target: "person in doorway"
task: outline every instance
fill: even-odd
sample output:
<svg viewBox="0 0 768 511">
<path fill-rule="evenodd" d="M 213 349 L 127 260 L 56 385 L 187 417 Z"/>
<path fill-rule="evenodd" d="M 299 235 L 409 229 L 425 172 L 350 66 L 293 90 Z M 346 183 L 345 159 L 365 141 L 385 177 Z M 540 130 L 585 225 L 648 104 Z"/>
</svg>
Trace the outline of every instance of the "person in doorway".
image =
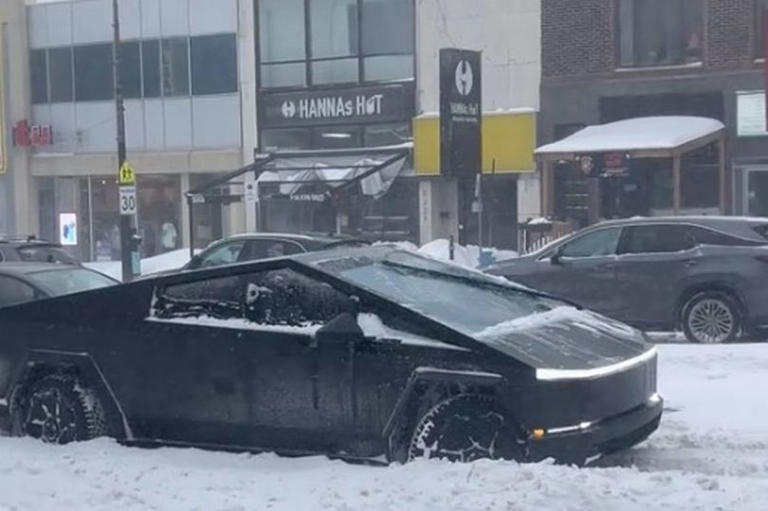
<svg viewBox="0 0 768 511">
<path fill-rule="evenodd" d="M 177 247 L 178 237 L 178 233 L 175 226 L 173 222 L 167 221 L 162 224 L 161 229 L 161 244 L 163 251 L 167 252 L 168 251 L 173 250 Z"/>
</svg>

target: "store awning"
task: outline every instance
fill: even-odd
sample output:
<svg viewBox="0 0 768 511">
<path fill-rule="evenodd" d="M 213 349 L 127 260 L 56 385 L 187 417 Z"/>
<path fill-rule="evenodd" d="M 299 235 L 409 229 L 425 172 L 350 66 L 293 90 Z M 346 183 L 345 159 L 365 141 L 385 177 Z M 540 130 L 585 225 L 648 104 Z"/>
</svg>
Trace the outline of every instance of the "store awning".
<svg viewBox="0 0 768 511">
<path fill-rule="evenodd" d="M 710 118 L 691 116 L 658 116 L 634 118 L 600 125 L 589 126 L 559 141 L 539 147 L 534 153 L 542 160 L 573 160 L 579 155 L 591 153 L 625 152 L 631 157 L 637 158 L 650 157 L 675 157 L 694 149 L 722 139 L 725 135 L 725 127 L 722 122 Z"/>
</svg>

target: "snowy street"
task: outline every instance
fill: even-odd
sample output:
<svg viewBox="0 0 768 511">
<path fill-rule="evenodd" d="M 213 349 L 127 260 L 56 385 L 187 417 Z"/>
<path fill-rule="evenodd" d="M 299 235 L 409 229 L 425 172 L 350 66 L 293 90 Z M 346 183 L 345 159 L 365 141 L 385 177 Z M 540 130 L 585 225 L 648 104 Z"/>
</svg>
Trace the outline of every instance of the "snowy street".
<svg viewBox="0 0 768 511">
<path fill-rule="evenodd" d="M 699 346 L 695 345 L 660 345 L 659 383 L 667 408 L 660 429 L 646 442 L 632 450 L 595 463 L 600 467 L 581 469 L 541 463 L 534 465 L 481 461 L 469 465 L 435 461 L 420 461 L 402 466 L 376 467 L 353 465 L 320 457 L 292 459 L 268 455 L 233 454 L 170 448 L 152 449 L 126 448 L 106 439 L 54 448 L 28 439 L 0 438 L 0 510 L 142 510 L 153 509 L 198 510 L 395 510 L 638 510 L 764 510 L 768 501 L 768 414 L 764 413 L 762 391 L 768 369 L 768 345 Z"/>
</svg>

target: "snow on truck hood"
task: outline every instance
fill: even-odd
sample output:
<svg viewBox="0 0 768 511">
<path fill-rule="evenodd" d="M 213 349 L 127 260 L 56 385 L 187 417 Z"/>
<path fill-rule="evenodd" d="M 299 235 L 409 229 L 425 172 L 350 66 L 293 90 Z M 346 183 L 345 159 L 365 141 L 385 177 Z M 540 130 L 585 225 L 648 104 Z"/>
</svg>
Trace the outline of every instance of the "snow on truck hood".
<svg viewBox="0 0 768 511">
<path fill-rule="evenodd" d="M 587 311 L 568 306 L 560 306 L 553 309 L 504 322 L 482 330 L 472 335 L 476 340 L 535 368 L 538 380 L 591 379 L 623 371 L 653 358 L 656 354 L 655 348 L 646 343 L 642 333 L 624 324 Z"/>
</svg>

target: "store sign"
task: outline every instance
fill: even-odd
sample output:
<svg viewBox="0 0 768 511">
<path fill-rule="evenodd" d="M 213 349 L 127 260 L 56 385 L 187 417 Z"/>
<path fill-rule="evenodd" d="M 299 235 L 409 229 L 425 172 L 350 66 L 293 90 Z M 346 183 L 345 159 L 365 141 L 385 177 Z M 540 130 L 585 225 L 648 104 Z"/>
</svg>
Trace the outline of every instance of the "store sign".
<svg viewBox="0 0 768 511">
<path fill-rule="evenodd" d="M 265 93 L 261 95 L 260 108 L 262 126 L 266 128 L 304 126 L 367 122 L 392 122 L 410 119 L 413 108 L 413 87 L 407 84 L 396 84 L 387 86 L 278 93 Z"/>
<path fill-rule="evenodd" d="M 74 246 L 78 244 L 78 240 L 77 231 L 78 233 L 77 217 L 77 213 L 59 213 L 59 243 L 64 246 Z"/>
<path fill-rule="evenodd" d="M 23 120 L 16 123 L 13 128 L 12 136 L 14 145 L 19 147 L 42 146 L 53 145 L 53 133 L 51 125 L 30 125 L 27 120 Z"/>
<path fill-rule="evenodd" d="M 764 136 L 768 135 L 768 131 L 766 128 L 766 104 L 764 91 L 742 91 L 736 93 L 737 97 L 737 134 L 739 137 L 760 136 Z"/>
<path fill-rule="evenodd" d="M 475 51 L 445 48 L 440 50 L 440 107 L 441 173 L 446 176 L 459 177 L 470 177 L 481 171 L 482 161 L 481 138 L 482 105 L 481 84 L 481 65 L 480 52 Z"/>
</svg>

